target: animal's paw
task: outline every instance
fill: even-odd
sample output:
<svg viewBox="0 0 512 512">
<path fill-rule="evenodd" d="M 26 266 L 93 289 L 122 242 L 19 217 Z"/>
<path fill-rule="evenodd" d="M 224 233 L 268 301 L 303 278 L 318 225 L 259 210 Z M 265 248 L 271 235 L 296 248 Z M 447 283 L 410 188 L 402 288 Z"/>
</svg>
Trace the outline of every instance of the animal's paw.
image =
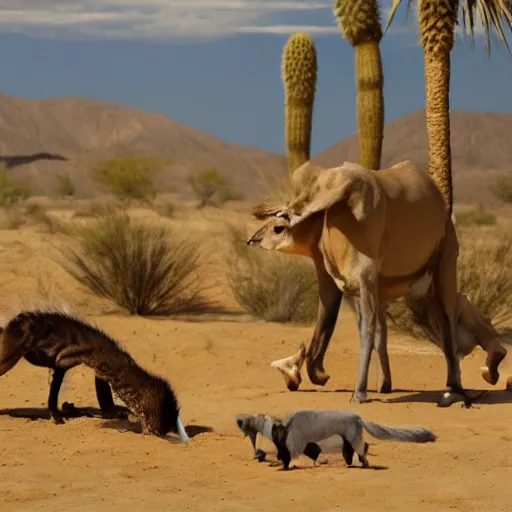
<svg viewBox="0 0 512 512">
<path fill-rule="evenodd" d="M 65 424 L 65 423 L 64 419 L 60 416 L 56 415 L 52 415 L 52 419 L 54 424 L 58 425 Z"/>
<path fill-rule="evenodd" d="M 460 400 L 461 396 L 457 393 L 451 392 L 452 391 L 448 391 L 444 392 L 440 400 L 437 405 L 444 408 L 449 407 L 455 402 Z"/>
<path fill-rule="evenodd" d="M 266 454 L 267 455 L 265 451 L 260 449 L 255 450 L 254 459 L 257 459 L 259 463 L 260 462 L 264 462 L 266 458 Z"/>
<path fill-rule="evenodd" d="M 71 413 L 76 411 L 76 408 L 74 404 L 75 403 L 63 402 L 61 407 L 63 411 L 67 413 Z"/>
</svg>

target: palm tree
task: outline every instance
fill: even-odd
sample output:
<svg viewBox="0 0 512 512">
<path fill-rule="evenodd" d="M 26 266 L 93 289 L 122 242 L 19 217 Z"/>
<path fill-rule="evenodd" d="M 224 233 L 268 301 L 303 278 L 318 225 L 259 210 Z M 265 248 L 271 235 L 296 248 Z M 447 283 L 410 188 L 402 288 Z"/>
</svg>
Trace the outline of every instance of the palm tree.
<svg viewBox="0 0 512 512">
<path fill-rule="evenodd" d="M 382 37 L 378 0 L 337 0 L 334 6 L 334 12 L 341 30 L 346 39 L 355 49 L 357 97 L 358 132 L 361 164 L 368 168 L 376 170 L 380 169 L 384 123 L 384 109 L 383 86 L 384 80 L 379 43 Z"/>
<path fill-rule="evenodd" d="M 452 213 L 453 198 L 451 165 L 449 102 L 450 74 L 450 55 L 454 44 L 455 28 L 458 19 L 462 19 L 465 35 L 474 42 L 475 21 L 479 19 L 485 31 L 487 52 L 491 52 L 490 35 L 493 28 L 502 42 L 510 50 L 504 31 L 504 26 L 512 30 L 512 0 L 415 0 L 406 0 L 408 12 L 416 2 L 421 44 L 423 48 L 426 86 L 426 110 L 429 153 L 429 171 L 443 194 L 448 213 Z M 393 0 L 386 31 L 391 23 L 402 0 Z"/>
</svg>

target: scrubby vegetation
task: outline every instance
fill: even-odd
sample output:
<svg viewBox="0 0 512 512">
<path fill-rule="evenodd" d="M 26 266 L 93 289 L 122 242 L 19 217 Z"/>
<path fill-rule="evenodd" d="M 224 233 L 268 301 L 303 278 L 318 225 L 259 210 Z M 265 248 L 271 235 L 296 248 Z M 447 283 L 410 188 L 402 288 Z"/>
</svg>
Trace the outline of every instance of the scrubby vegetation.
<svg viewBox="0 0 512 512">
<path fill-rule="evenodd" d="M 512 320 L 512 233 L 503 228 L 491 228 L 487 231 L 476 226 L 465 228 L 458 227 L 458 234 L 460 246 L 458 266 L 459 291 L 465 294 L 472 303 L 481 311 L 483 315 L 489 318 L 497 328 L 504 327 Z M 401 299 L 389 305 L 389 311 L 393 319 L 392 325 L 397 330 L 417 338 L 424 338 L 423 331 L 412 323 L 411 316 L 404 305 L 404 301 Z"/>
<path fill-rule="evenodd" d="M 224 177 L 218 169 L 214 168 L 209 168 L 197 174 L 192 174 L 189 178 L 189 182 L 196 195 L 200 201 L 200 208 L 214 203 L 213 198 L 217 195 L 219 202 L 222 203 L 232 200 L 237 200 L 243 197 L 227 185 Z"/>
<path fill-rule="evenodd" d="M 125 201 L 136 200 L 147 202 L 157 194 L 153 182 L 152 175 L 163 167 L 164 161 L 155 157 L 120 156 L 100 163 L 91 170 L 92 178 L 103 190 L 112 194 L 120 200 Z"/>
<path fill-rule="evenodd" d="M 475 225 L 488 226 L 495 225 L 497 222 L 496 216 L 491 212 L 486 211 L 482 205 L 479 205 L 478 207 L 470 211 L 464 212 L 460 212 L 456 214 L 456 220 L 457 226 L 468 226 Z"/>
<path fill-rule="evenodd" d="M 182 313 L 200 313 L 209 309 L 213 304 L 204 296 L 207 286 L 199 274 L 202 268 L 202 254 L 196 240 L 175 230 L 132 222 L 128 214 L 112 211 L 96 218 L 88 225 L 76 230 L 74 234 L 78 243 L 78 249 L 69 245 L 62 250 L 66 260 L 61 265 L 78 281 L 98 296 L 109 299 L 132 314 L 143 315 L 170 315 Z"/>
<path fill-rule="evenodd" d="M 491 186 L 491 190 L 496 197 L 502 201 L 506 203 L 512 203 L 512 176 L 510 175 L 500 176 L 494 180 Z"/>
<path fill-rule="evenodd" d="M 9 177 L 3 165 L 0 165 L 0 207 L 9 207 L 25 199 L 29 196 L 29 190 L 26 188 L 18 184 Z"/>
<path fill-rule="evenodd" d="M 244 232 L 236 226 L 229 226 L 229 232 L 231 249 L 228 255 L 228 279 L 231 290 L 238 304 L 245 310 L 257 318 L 275 322 L 282 322 L 307 323 L 313 321 L 316 316 L 318 304 L 318 292 L 315 269 L 310 260 L 292 255 L 288 255 L 251 248 L 245 245 L 244 238 Z"/>
</svg>

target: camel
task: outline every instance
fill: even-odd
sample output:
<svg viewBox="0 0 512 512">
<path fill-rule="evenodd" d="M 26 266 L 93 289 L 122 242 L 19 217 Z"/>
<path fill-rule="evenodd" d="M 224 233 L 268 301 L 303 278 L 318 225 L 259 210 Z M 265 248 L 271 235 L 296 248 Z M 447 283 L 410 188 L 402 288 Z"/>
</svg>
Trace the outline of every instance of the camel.
<svg viewBox="0 0 512 512">
<path fill-rule="evenodd" d="M 329 377 L 323 369 L 323 359 L 334 328 L 343 295 L 358 299 L 360 304 L 360 319 L 361 349 L 358 379 L 351 401 L 358 403 L 366 401 L 369 363 L 374 345 L 378 354 L 383 376 L 379 392 L 391 392 L 391 375 L 386 343 L 387 339 L 385 312 L 387 301 L 412 293 L 423 293 L 428 299 L 428 316 L 441 342 L 447 365 L 446 391 L 439 402 L 440 406 L 449 406 L 460 397 L 469 400 L 461 385 L 460 364 L 457 352 L 457 268 L 458 244 L 453 223 L 446 213 L 442 196 L 430 175 L 408 160 L 386 169 L 371 171 L 355 163 L 345 162 L 342 166 L 329 169 L 311 167 L 308 162 L 295 171 L 292 180 L 294 194 L 287 205 L 260 205 L 252 212 L 257 219 L 270 219 L 247 240 L 248 245 L 258 245 L 264 249 L 303 255 L 313 259 L 317 272 L 320 300 L 316 329 L 307 356 L 309 378 L 313 383 L 324 385 Z M 495 351 L 489 351 L 487 376 L 494 379 L 500 361 Z M 289 381 L 293 383 L 298 373 L 296 367 Z M 286 364 L 279 364 L 280 370 L 286 370 Z"/>
</svg>

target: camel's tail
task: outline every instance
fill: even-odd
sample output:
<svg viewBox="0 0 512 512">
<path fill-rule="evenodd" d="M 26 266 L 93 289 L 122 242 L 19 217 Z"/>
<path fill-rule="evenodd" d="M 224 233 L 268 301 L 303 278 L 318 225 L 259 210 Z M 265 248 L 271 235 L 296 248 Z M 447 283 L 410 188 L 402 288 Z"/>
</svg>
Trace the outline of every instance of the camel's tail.
<svg viewBox="0 0 512 512">
<path fill-rule="evenodd" d="M 363 426 L 368 433 L 377 439 L 382 440 L 390 440 L 404 442 L 420 443 L 433 442 L 436 440 L 437 436 L 429 430 L 424 428 L 400 429 L 382 426 L 375 423 L 363 421 Z"/>
</svg>

